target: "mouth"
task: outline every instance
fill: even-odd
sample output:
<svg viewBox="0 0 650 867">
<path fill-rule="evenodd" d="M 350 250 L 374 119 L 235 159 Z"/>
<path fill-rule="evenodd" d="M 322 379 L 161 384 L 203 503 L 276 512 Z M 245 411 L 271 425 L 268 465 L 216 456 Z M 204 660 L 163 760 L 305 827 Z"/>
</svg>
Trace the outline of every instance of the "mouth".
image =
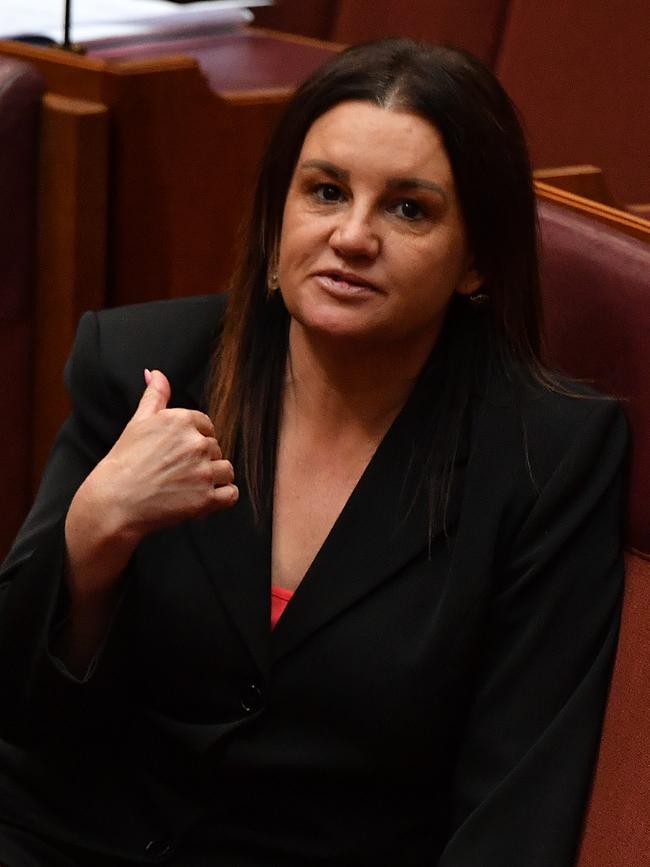
<svg viewBox="0 0 650 867">
<path fill-rule="evenodd" d="M 354 273 L 335 269 L 319 272 L 315 275 L 326 289 L 333 291 L 337 294 L 358 294 L 372 292 L 376 293 L 380 291 L 377 286 Z"/>
</svg>

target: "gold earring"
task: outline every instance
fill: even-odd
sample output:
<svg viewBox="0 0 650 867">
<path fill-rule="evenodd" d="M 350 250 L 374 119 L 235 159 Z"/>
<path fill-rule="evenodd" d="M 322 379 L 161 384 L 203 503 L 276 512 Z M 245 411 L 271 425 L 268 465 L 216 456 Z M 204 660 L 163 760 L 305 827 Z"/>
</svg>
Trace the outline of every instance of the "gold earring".
<svg viewBox="0 0 650 867">
<path fill-rule="evenodd" d="M 279 287 L 279 276 L 277 270 L 269 271 L 267 278 L 267 297 L 270 298 L 278 291 Z"/>
<path fill-rule="evenodd" d="M 266 281 L 267 297 L 269 299 L 278 291 L 279 287 L 278 258 L 278 250 L 275 244 L 267 261 L 267 277 Z"/>
<path fill-rule="evenodd" d="M 478 306 L 486 305 L 490 301 L 490 297 L 486 293 L 475 292 L 467 297 L 468 299 L 473 305 Z"/>
</svg>

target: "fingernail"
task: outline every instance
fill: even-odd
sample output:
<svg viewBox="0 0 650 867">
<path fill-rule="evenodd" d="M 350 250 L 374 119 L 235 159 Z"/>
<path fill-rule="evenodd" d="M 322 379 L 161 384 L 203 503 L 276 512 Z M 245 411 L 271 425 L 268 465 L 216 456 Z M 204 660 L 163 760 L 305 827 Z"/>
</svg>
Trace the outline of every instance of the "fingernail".
<svg viewBox="0 0 650 867">
<path fill-rule="evenodd" d="M 152 377 L 151 371 L 147 368 L 145 368 L 144 371 L 144 379 L 147 386 L 150 384 Z"/>
</svg>

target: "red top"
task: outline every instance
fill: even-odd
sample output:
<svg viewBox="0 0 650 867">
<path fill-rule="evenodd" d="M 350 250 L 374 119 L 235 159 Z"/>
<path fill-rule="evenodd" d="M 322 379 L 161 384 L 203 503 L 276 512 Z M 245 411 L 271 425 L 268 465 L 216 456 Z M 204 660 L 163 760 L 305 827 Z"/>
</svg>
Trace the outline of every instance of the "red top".
<svg viewBox="0 0 650 867">
<path fill-rule="evenodd" d="M 289 601 L 292 597 L 293 591 L 274 585 L 271 586 L 271 629 L 275 627 L 280 617 L 284 611 Z"/>
</svg>

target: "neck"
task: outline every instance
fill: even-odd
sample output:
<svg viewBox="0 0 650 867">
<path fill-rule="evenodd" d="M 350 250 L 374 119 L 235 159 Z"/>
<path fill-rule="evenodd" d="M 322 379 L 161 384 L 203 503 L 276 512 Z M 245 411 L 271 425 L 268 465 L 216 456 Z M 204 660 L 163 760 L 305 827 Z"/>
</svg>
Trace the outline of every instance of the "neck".
<svg viewBox="0 0 650 867">
<path fill-rule="evenodd" d="M 417 353 L 402 351 L 402 347 L 323 339 L 306 331 L 300 324 L 292 319 L 289 336 L 289 355 L 285 409 L 322 430 L 328 429 L 340 436 L 344 429 L 371 436 L 382 435 L 403 407 L 428 356 L 430 347 Z"/>
</svg>

